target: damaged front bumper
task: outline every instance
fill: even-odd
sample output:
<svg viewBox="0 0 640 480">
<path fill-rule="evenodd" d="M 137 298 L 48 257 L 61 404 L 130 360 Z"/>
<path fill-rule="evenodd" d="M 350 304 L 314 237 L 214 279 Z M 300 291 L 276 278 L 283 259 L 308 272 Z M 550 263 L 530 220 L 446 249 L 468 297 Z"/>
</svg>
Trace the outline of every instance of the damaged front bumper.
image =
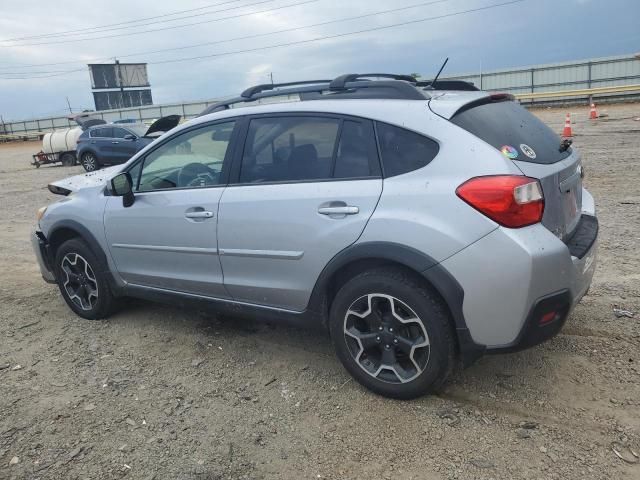
<svg viewBox="0 0 640 480">
<path fill-rule="evenodd" d="M 33 231 L 31 235 L 31 241 L 39 266 L 43 279 L 49 283 L 55 283 L 56 279 L 48 257 L 46 238 L 44 236 L 41 231 Z"/>
</svg>

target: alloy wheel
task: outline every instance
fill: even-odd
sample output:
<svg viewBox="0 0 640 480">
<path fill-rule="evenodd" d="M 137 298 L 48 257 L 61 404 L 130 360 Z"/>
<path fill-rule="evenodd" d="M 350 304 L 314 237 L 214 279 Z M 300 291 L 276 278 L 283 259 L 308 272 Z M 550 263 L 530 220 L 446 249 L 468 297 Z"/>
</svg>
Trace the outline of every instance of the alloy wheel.
<svg viewBox="0 0 640 480">
<path fill-rule="evenodd" d="M 86 171 L 92 171 L 96 170 L 96 158 L 93 154 L 89 153 L 86 153 L 83 157 L 83 166 Z"/>
<path fill-rule="evenodd" d="M 428 364 L 430 352 L 429 338 L 422 320 L 418 316 L 407 304 L 392 296 L 379 293 L 373 293 L 361 297 L 354 301 L 346 312 L 344 320 L 344 335 L 350 354 L 360 368 L 376 379 L 389 383 L 407 383 L 419 376 Z"/>
<path fill-rule="evenodd" d="M 95 305 L 98 299 L 98 285 L 93 271 L 90 265 L 85 258 L 76 253 L 68 253 L 63 259 L 61 263 L 61 268 L 66 277 L 64 282 L 63 287 L 69 298 L 74 304 L 84 310 L 91 310 Z"/>
</svg>

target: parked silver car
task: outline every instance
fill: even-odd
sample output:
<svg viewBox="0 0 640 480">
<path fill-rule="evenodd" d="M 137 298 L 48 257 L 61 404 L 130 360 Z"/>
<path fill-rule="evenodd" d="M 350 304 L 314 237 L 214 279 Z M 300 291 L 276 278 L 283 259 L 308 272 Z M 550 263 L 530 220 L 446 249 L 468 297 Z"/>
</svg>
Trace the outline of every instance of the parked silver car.
<svg viewBox="0 0 640 480">
<path fill-rule="evenodd" d="M 581 155 L 508 95 L 491 95 L 459 81 L 442 84 L 417 83 L 410 77 L 377 74 L 372 76 L 345 75 L 334 80 L 251 88 L 235 99 L 211 106 L 204 114 L 167 133 L 122 165 L 56 182 L 48 187 L 66 198 L 40 210 L 33 244 L 45 280 L 57 283 L 69 308 L 86 319 L 107 317 L 121 296 L 209 306 L 221 311 L 328 328 L 339 359 L 356 379 L 371 390 L 390 397 L 411 398 L 439 388 L 459 358 L 466 366 L 485 353 L 510 352 L 536 344 L 556 334 L 590 285 L 595 267 L 597 227 L 593 197 L 582 187 Z M 273 102 L 296 95 L 301 101 Z M 269 97 L 268 104 L 254 101 Z"/>
</svg>

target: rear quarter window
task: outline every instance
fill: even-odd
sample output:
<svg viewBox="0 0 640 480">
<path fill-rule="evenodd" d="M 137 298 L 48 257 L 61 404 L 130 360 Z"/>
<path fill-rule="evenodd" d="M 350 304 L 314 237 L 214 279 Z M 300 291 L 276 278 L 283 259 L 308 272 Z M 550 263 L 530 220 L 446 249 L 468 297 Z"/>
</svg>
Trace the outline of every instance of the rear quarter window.
<svg viewBox="0 0 640 480">
<path fill-rule="evenodd" d="M 571 149 L 560 152 L 561 138 L 538 118 L 515 101 L 500 101 L 477 104 L 471 104 L 458 112 L 451 118 L 452 122 L 500 150 L 504 147 L 512 147 L 517 153 L 515 160 L 541 164 L 550 164 L 555 163 L 571 155 Z"/>
<path fill-rule="evenodd" d="M 381 158 L 385 177 L 390 177 L 410 172 L 423 167 L 430 163 L 436 156 L 439 150 L 439 146 L 437 142 L 427 137 L 405 129 L 384 123 L 378 122 L 376 125 Z"/>
</svg>

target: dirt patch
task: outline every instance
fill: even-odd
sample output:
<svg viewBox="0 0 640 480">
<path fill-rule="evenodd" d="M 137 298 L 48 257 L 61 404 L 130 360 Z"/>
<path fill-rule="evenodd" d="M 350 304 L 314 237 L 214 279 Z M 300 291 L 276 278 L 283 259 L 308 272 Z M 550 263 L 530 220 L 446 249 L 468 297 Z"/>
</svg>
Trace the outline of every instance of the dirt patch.
<svg viewBox="0 0 640 480">
<path fill-rule="evenodd" d="M 409 402 L 392 401 L 371 394 L 352 381 L 335 358 L 329 339 L 314 332 L 278 327 L 133 301 L 106 322 L 81 321 L 68 310 L 55 287 L 42 282 L 28 241 L 37 208 L 57 199 L 46 190 L 47 182 L 81 172 L 80 167 L 29 166 L 30 155 L 40 149 L 37 141 L 0 145 L 0 172 L 4 186 L 0 192 L 0 335 L 0 478 L 30 479 L 91 478 L 179 479 L 382 478 L 405 479 L 640 479 L 640 465 L 630 465 L 615 455 L 612 445 L 627 459 L 634 459 L 627 446 L 640 452 L 640 258 L 638 254 L 640 234 L 640 138 L 637 133 L 640 105 L 601 108 L 608 120 L 588 121 L 588 109 L 571 107 L 576 147 L 583 153 L 587 187 L 595 195 L 601 224 L 599 264 L 591 290 L 572 315 L 561 335 L 544 345 L 522 353 L 484 358 L 471 368 L 457 373 L 442 394 Z M 560 132 L 566 110 L 546 109 L 535 112 Z M 634 318 L 614 317 L 612 304 L 637 313 Z"/>
</svg>

